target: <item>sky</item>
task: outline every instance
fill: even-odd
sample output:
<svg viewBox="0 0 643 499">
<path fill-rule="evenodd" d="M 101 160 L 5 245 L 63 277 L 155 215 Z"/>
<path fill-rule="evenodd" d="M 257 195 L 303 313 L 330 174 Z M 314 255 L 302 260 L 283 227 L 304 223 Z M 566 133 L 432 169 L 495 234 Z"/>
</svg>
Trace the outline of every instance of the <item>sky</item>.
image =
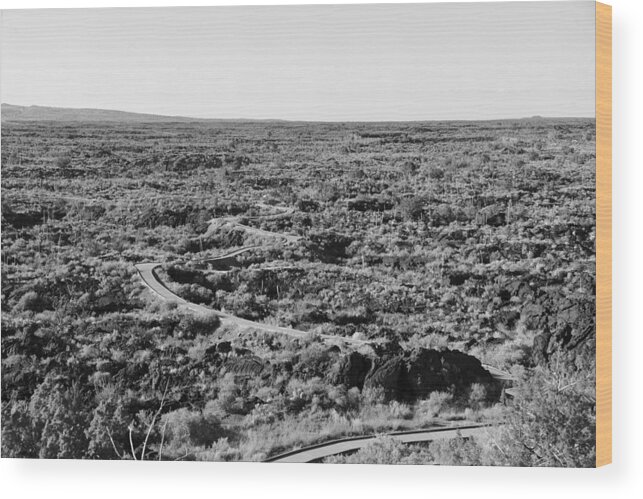
<svg viewBox="0 0 643 499">
<path fill-rule="evenodd" d="M 537 115 L 552 117 L 594 117 L 595 88 L 594 65 L 594 1 L 568 2 L 465 3 L 217 7 L 7 10 L 1 12 L 0 95 L 2 102 L 20 105 L 113 109 L 137 112 L 205 118 L 243 118 L 324 121 L 374 121 L 518 118 Z"/>
</svg>

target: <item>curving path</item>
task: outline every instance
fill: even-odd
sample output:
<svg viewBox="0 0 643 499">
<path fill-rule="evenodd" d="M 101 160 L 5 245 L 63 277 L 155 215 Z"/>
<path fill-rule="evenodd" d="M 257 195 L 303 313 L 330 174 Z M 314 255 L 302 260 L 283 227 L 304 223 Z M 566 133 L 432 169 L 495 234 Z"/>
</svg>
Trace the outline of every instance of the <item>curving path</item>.
<svg viewBox="0 0 643 499">
<path fill-rule="evenodd" d="M 226 259 L 235 257 L 239 255 L 254 249 L 260 248 L 262 246 L 256 245 L 242 247 L 236 250 L 231 251 L 227 253 L 216 257 L 206 259 L 190 260 L 193 261 L 200 261 L 212 264 L 216 263 L 217 261 L 221 261 Z"/>
<path fill-rule="evenodd" d="M 379 435 L 371 435 L 367 436 L 347 438 L 307 447 L 281 454 L 265 460 L 265 462 L 286 463 L 306 463 L 315 462 L 334 455 L 354 452 L 366 446 L 374 440 Z M 490 425 L 478 425 L 458 426 L 443 428 L 388 433 L 384 434 L 406 444 L 454 438 L 458 436 L 469 437 L 480 433 Z"/>
<path fill-rule="evenodd" d="M 310 338 L 311 333 L 290 328 L 262 323 L 257 322 L 242 318 L 198 304 L 190 302 L 173 293 L 158 277 L 155 271 L 162 264 L 158 262 L 136 264 L 135 266 L 144 284 L 159 297 L 166 301 L 175 303 L 192 311 L 199 313 L 214 313 L 219 317 L 223 325 L 234 325 L 238 327 L 282 334 L 301 339 Z M 343 342 L 358 345 L 366 345 L 370 343 L 369 341 L 337 336 L 327 335 L 319 335 L 325 340 L 335 342 Z"/>
<path fill-rule="evenodd" d="M 267 231 L 253 227 L 240 223 L 236 223 L 235 225 L 244 229 L 246 232 L 262 236 L 275 237 L 281 238 L 287 241 L 291 242 L 295 242 L 301 239 L 301 236 L 292 235 L 288 234 L 278 234 L 273 232 Z"/>
<path fill-rule="evenodd" d="M 239 327 L 282 334 L 301 339 L 309 338 L 312 333 L 290 328 L 256 322 L 190 302 L 173 293 L 158 277 L 155 271 L 162 264 L 159 262 L 135 264 L 135 266 L 143 282 L 148 288 L 165 301 L 172 302 L 198 313 L 214 313 L 219 317 L 223 325 L 232 324 Z M 270 232 L 243 225 L 237 222 L 240 217 L 230 217 L 223 220 L 239 225 L 247 230 L 267 236 L 284 238 L 291 241 L 297 241 L 301 237 Z M 213 258 L 198 260 L 213 263 L 234 257 L 251 250 L 261 247 L 260 245 L 253 245 L 243 247 Z M 369 341 L 330 335 L 319 335 L 326 341 L 351 343 L 357 345 L 365 345 L 373 343 Z M 281 210 L 278 214 L 252 217 L 245 217 L 250 220 L 262 220 L 279 218 L 291 215 L 295 208 L 271 207 Z M 214 230 L 221 219 L 211 219 L 209 231 Z M 260 203 L 260 207 L 270 207 Z"/>
</svg>

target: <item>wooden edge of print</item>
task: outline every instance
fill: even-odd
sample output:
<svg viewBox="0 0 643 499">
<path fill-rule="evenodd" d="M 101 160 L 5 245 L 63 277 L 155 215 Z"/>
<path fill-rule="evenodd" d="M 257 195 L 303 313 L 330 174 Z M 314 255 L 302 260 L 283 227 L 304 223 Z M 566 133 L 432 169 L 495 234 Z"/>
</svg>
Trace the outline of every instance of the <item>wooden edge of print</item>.
<svg viewBox="0 0 643 499">
<path fill-rule="evenodd" d="M 612 6 L 596 2 L 596 280 L 596 446 L 596 467 L 612 463 L 612 346 L 611 342 L 612 328 L 612 277 L 611 273 L 612 257 L 612 216 L 611 212 L 612 208 Z"/>
</svg>

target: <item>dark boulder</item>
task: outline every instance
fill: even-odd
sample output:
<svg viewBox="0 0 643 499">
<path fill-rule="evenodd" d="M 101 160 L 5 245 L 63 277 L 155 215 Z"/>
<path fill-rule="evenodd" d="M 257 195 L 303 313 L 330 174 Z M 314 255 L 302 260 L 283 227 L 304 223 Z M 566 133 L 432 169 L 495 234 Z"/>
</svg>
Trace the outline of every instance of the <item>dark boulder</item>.
<svg viewBox="0 0 643 499">
<path fill-rule="evenodd" d="M 404 364 L 401 357 L 394 357 L 374 366 L 367 376 L 364 383 L 364 389 L 382 389 L 387 398 L 403 398 L 402 394 L 404 390 L 405 381 L 404 376 Z"/>
<path fill-rule="evenodd" d="M 500 383 L 492 377 L 490 373 L 484 368 L 479 360 L 472 356 L 456 350 L 446 350 L 441 352 L 441 370 L 444 384 L 451 387 L 457 395 L 467 392 L 472 384 L 476 383 L 485 386 L 488 400 L 497 400 L 500 395 L 501 389 Z"/>
<path fill-rule="evenodd" d="M 235 378 L 241 379 L 256 378 L 261 376 L 264 372 L 269 373 L 269 364 L 258 357 L 254 356 L 245 356 L 230 359 L 225 363 L 224 368 L 226 372 L 231 373 L 235 376 Z"/>
<path fill-rule="evenodd" d="M 496 315 L 496 324 L 506 329 L 513 329 L 519 320 L 521 315 L 518 311 L 508 310 L 500 310 Z"/>
<path fill-rule="evenodd" d="M 442 371 L 442 352 L 435 350 L 419 349 L 410 353 L 409 357 L 405 359 L 405 375 L 406 386 L 402 387 L 407 397 L 418 396 L 426 396 L 433 391 L 447 391 L 449 386 Z"/>
<path fill-rule="evenodd" d="M 551 337 L 551 333 L 547 330 L 539 334 L 534 337 L 532 347 L 532 362 L 536 365 L 542 365 L 546 364 L 548 359 L 549 353 L 549 344 Z"/>
<path fill-rule="evenodd" d="M 219 353 L 223 354 L 227 354 L 231 352 L 232 350 L 231 342 L 227 341 L 221 341 L 223 342 L 219 342 L 216 346 L 216 351 Z"/>
<path fill-rule="evenodd" d="M 506 214 L 506 210 L 501 205 L 497 204 L 493 204 L 485 207 L 479 210 L 476 216 L 475 220 L 477 224 L 482 225 L 486 225 L 499 226 L 505 224 Z"/>
<path fill-rule="evenodd" d="M 341 358 L 332 371 L 330 376 L 332 384 L 343 384 L 348 388 L 357 387 L 361 389 L 363 387 L 365 379 L 371 368 L 372 363 L 371 359 L 357 352 L 353 352 Z"/>
<path fill-rule="evenodd" d="M 562 361 L 569 367 L 590 361 L 594 358 L 595 344 L 595 304 L 591 295 L 588 299 L 572 299 L 557 295 L 553 297 L 543 297 L 538 304 L 530 304 L 527 313 L 523 309 L 523 316 L 527 316 L 526 326 L 543 331 L 535 336 L 532 345 L 532 360 L 535 365 L 546 365 L 555 355 L 558 362 Z"/>
<path fill-rule="evenodd" d="M 337 345 L 332 345 L 327 349 L 327 353 L 331 355 L 337 355 L 341 354 L 341 348 Z"/>
<path fill-rule="evenodd" d="M 449 275 L 449 283 L 450 285 L 459 286 L 463 284 L 470 278 L 471 278 L 471 273 L 465 272 L 454 272 Z"/>
<path fill-rule="evenodd" d="M 387 398 L 402 400 L 412 400 L 418 398 L 425 398 L 435 391 L 449 391 L 457 395 L 463 395 L 467 394 L 472 384 L 477 383 L 485 386 L 488 400 L 497 400 L 501 391 L 501 386 L 482 365 L 477 358 L 456 350 L 447 350 L 441 351 L 420 348 L 388 359 L 373 367 L 365 379 L 364 388 L 382 388 Z"/>
</svg>

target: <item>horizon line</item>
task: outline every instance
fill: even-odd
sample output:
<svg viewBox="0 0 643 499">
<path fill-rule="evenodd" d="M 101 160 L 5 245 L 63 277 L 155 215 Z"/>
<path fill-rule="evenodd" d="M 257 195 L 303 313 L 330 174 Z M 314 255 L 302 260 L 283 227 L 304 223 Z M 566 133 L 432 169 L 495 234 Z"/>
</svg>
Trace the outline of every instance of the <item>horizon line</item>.
<svg viewBox="0 0 643 499">
<path fill-rule="evenodd" d="M 89 107 L 65 107 L 35 104 L 15 104 L 1 101 L 0 106 L 10 106 L 26 108 L 41 108 L 59 110 L 84 111 L 97 111 L 163 118 L 170 118 L 182 120 L 197 121 L 238 121 L 308 123 L 412 123 L 435 122 L 461 122 L 465 121 L 472 122 L 529 120 L 555 120 L 576 119 L 595 120 L 596 116 L 556 116 L 536 115 L 515 117 L 469 118 L 449 118 L 443 119 L 439 118 L 417 119 L 377 119 L 373 120 L 343 119 L 330 120 L 326 119 L 300 119 L 278 118 L 257 118 L 241 117 L 229 118 L 199 117 L 184 115 L 176 115 L 158 114 L 153 112 L 131 111 L 120 109 Z M 52 119 L 35 119 L 23 121 L 57 121 Z M 70 121 L 93 121 L 91 120 L 66 120 Z M 98 122 L 106 120 L 95 120 Z"/>
</svg>

